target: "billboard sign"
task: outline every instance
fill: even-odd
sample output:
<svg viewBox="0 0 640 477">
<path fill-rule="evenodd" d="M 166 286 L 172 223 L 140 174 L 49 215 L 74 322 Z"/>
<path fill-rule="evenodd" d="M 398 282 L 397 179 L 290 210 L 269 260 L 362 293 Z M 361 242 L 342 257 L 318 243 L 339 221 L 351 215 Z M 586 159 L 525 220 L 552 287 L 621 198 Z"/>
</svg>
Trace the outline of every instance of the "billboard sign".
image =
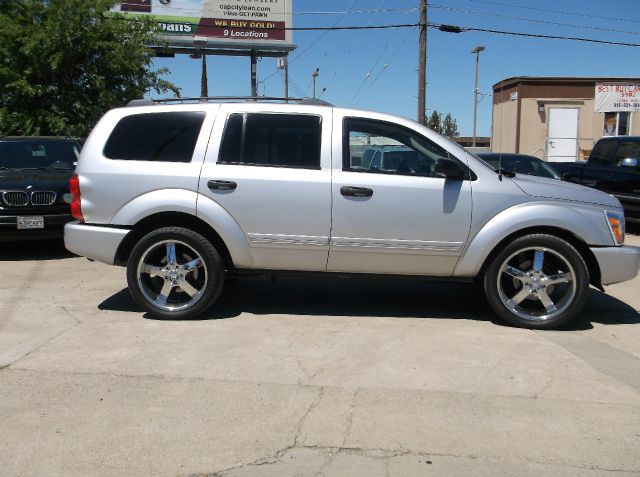
<svg viewBox="0 0 640 477">
<path fill-rule="evenodd" d="M 640 111 L 640 82 L 636 83 L 597 83 L 595 89 L 595 112 L 613 112 L 636 111 Z"/>
<path fill-rule="evenodd" d="M 170 47 L 193 47 L 194 41 L 206 42 L 206 48 L 257 49 L 289 51 L 293 49 L 291 31 L 286 28 L 292 27 L 292 0 L 126 0 L 114 8 L 114 12 L 125 15 L 151 15 L 165 33 Z"/>
</svg>

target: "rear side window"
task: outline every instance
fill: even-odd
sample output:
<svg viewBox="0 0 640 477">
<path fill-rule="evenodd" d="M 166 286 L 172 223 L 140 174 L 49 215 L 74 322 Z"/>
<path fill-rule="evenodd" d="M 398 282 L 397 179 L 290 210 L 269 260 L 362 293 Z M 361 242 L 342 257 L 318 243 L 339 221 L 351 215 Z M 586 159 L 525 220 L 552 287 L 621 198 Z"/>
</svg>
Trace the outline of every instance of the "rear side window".
<svg viewBox="0 0 640 477">
<path fill-rule="evenodd" d="M 219 154 L 218 163 L 278 167 L 320 169 L 321 129 L 321 117 L 311 115 L 272 114 L 235 114 L 229 115 Z"/>
<path fill-rule="evenodd" d="M 168 113 L 159 113 L 137 114 L 125 117 L 119 121 L 108 139 L 104 149 L 104 155 L 109 159 L 166 162 L 191 162 L 195 147 L 205 116 L 205 112 L 170 112 Z"/>
<path fill-rule="evenodd" d="M 609 165 L 613 162 L 614 156 L 615 151 L 618 145 L 618 142 L 613 140 L 606 140 L 602 141 L 599 141 L 595 146 L 591 154 L 589 159 L 590 161 L 602 166 Z"/>
</svg>

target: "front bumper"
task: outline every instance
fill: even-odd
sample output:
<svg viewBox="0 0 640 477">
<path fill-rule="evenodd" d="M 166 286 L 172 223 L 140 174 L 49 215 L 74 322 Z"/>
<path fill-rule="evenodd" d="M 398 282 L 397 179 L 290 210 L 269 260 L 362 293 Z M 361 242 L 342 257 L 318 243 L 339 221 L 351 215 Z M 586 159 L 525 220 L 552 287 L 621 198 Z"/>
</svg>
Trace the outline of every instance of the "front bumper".
<svg viewBox="0 0 640 477">
<path fill-rule="evenodd" d="M 111 265 L 114 264 L 116 253 L 123 239 L 131 230 L 105 226 L 91 225 L 84 224 L 74 221 L 65 225 L 64 230 L 64 235 L 65 247 L 71 252 L 84 257 Z"/>
<path fill-rule="evenodd" d="M 619 247 L 592 247 L 591 249 L 599 265 L 601 276 L 601 285 L 608 285 L 633 279 L 638 273 L 640 266 L 640 247 L 630 246 L 623 246 Z"/>
<path fill-rule="evenodd" d="M 40 213 L 31 210 L 13 215 L 0 215 L 0 241 L 15 241 L 37 239 L 62 238 L 64 225 L 74 219 L 70 214 L 52 214 Z M 34 215 L 43 216 L 44 220 L 44 228 L 40 229 L 25 229 L 23 230 L 17 229 L 17 215 L 29 216 Z"/>
</svg>

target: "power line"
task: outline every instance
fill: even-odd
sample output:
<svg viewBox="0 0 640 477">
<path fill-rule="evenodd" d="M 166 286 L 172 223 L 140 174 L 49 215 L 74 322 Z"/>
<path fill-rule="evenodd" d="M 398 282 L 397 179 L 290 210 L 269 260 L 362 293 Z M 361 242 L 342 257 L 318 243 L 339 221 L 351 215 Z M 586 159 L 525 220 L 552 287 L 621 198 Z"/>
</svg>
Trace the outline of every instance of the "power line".
<svg viewBox="0 0 640 477">
<path fill-rule="evenodd" d="M 365 10 L 349 11 L 320 11 L 298 12 L 292 13 L 295 15 L 326 15 L 349 14 L 358 14 L 381 13 L 394 13 L 410 14 L 414 13 L 417 9 L 415 7 L 410 9 L 381 9 L 383 8 Z"/>
<path fill-rule="evenodd" d="M 290 60 L 288 62 L 289 66 L 303 55 L 314 47 L 321 39 L 327 35 L 330 30 L 327 30 L 320 35 L 307 47 Z M 333 24 L 333 28 L 337 26 L 343 22 L 346 16 L 346 12 L 344 15 Z M 266 77 L 262 82 L 265 82 L 272 78 L 280 70 L 276 69 L 275 71 Z M 360 0 L 354 0 L 351 4 L 347 10 L 350 11 L 358 4 Z"/>
<path fill-rule="evenodd" d="M 589 18 L 600 20 L 606 20 L 627 22 L 640 23 L 639 19 L 608 17 L 578 12 L 579 11 L 565 11 L 533 7 L 524 5 L 520 5 L 505 3 L 489 0 L 465 0 L 471 2 L 501 6 L 518 9 L 522 9 L 547 13 L 554 13 L 558 14 Z"/>
<path fill-rule="evenodd" d="M 426 27 L 452 33 L 459 33 L 469 31 L 475 31 L 526 37 L 577 41 L 602 44 L 621 46 L 640 47 L 639 43 L 622 42 L 601 40 L 591 38 L 540 34 L 497 30 L 433 23 L 428 23 Z M 360 26 L 320 27 L 278 27 L 268 30 L 273 31 L 341 31 L 368 30 L 399 29 L 420 27 L 420 23 L 411 23 L 409 24 L 394 24 L 382 25 Z M 250 28 L 246 28 L 238 27 L 237 30 L 253 30 Z M 123 18 L 123 20 L 132 21 L 138 21 L 134 19 Z"/>
<path fill-rule="evenodd" d="M 356 106 L 368 92 L 372 89 L 375 84 L 385 71 L 391 68 L 392 63 L 408 41 L 415 34 L 417 30 L 411 30 L 404 40 L 400 45 L 395 51 L 389 59 L 383 66 L 373 80 L 368 86 L 366 90 L 362 94 L 360 97 L 354 104 Z"/>
<path fill-rule="evenodd" d="M 571 24 L 546 20 L 518 17 L 489 12 L 474 10 L 463 9 L 436 4 L 429 4 L 430 8 L 438 9 L 467 14 L 474 14 L 492 16 L 500 18 L 544 24 L 574 28 L 586 29 L 618 33 L 640 35 L 640 32 L 610 29 L 606 28 L 592 26 Z"/>
<path fill-rule="evenodd" d="M 359 14 L 382 13 L 393 13 L 410 14 L 414 13 L 418 8 L 385 8 L 354 10 L 347 9 L 347 11 L 306 11 L 278 12 L 274 14 L 278 15 L 336 15 Z M 163 11 L 168 11 L 172 10 L 181 12 L 198 14 L 194 16 L 202 17 L 203 13 L 203 9 L 178 7 L 171 5 L 162 5 L 159 15 L 161 16 Z M 227 10 L 215 10 L 207 9 L 207 13 L 218 13 L 226 17 Z M 121 5 L 139 7 L 139 5 L 137 4 L 125 2 L 121 2 Z M 133 13 L 132 11 L 126 11 L 122 13 Z M 267 14 L 272 12 L 263 12 Z M 155 13 L 151 13 L 152 17 Z M 231 19 L 236 19 L 234 18 L 228 17 Z"/>
<path fill-rule="evenodd" d="M 536 34 L 532 34 L 520 32 L 505 31 L 489 29 L 485 29 L 472 27 L 457 27 L 464 31 L 472 31 L 492 33 L 514 36 L 518 36 L 534 38 L 554 39 L 576 41 L 593 43 L 613 45 L 621 46 L 640 47 L 640 44 L 636 43 L 619 42 L 579 37 L 573 37 L 552 35 Z M 440 29 L 440 25 L 432 24 L 432 27 L 436 27 Z"/>
</svg>

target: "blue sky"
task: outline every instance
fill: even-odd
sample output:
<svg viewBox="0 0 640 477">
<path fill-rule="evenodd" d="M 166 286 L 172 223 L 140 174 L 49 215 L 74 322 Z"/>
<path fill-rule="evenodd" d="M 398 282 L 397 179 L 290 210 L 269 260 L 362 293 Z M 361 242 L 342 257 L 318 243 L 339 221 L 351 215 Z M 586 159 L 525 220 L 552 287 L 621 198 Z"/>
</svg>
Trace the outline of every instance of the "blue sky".
<svg viewBox="0 0 640 477">
<path fill-rule="evenodd" d="M 486 46 L 480 57 L 479 91 L 490 95 L 483 98 L 478 108 L 478 135 L 491 135 L 491 86 L 504 78 L 515 76 L 583 76 L 640 77 L 640 48 L 555 40 L 518 37 L 476 32 L 453 34 L 430 29 L 428 33 L 427 100 L 428 115 L 434 109 L 442 113 L 450 112 L 457 119 L 461 135 L 472 135 L 475 56 L 470 53 L 475 46 Z M 413 29 L 314 32 L 294 32 L 293 41 L 299 47 L 290 56 L 290 95 L 295 96 L 312 96 L 311 74 L 319 67 L 318 91 L 327 88 L 322 98 L 338 106 L 349 106 L 395 114 L 415 119 L 417 114 L 418 31 Z M 540 34 L 571 36 L 640 44 L 640 0 L 538 0 L 534 2 L 523 0 L 430 0 L 428 22 Z M 294 26 L 370 25 L 417 23 L 419 0 L 294 0 Z M 208 57 L 209 95 L 250 95 L 250 59 L 241 57 Z M 181 88 L 183 96 L 198 96 L 200 92 L 200 61 L 179 55 L 171 59 L 156 59 L 155 66 L 170 68 L 167 78 Z M 284 90 L 282 76 L 276 72 L 275 59 L 265 58 L 258 63 L 259 94 L 282 96 Z M 352 14 L 312 14 L 308 12 L 346 12 L 351 7 Z M 364 10 L 390 10 L 373 13 L 355 13 Z"/>
</svg>

